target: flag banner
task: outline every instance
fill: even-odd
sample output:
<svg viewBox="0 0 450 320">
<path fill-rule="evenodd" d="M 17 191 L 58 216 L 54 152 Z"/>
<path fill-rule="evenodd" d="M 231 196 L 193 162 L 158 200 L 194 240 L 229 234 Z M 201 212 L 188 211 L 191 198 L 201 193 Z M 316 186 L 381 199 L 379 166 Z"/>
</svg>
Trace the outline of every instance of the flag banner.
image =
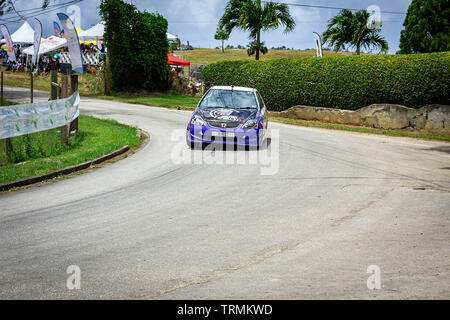
<svg viewBox="0 0 450 320">
<path fill-rule="evenodd" d="M 54 32 L 56 37 L 62 38 L 63 37 L 60 26 L 59 25 L 56 21 L 54 23 L 53 21 L 54 28 Z"/>
<path fill-rule="evenodd" d="M 42 25 L 40 21 L 36 18 L 34 18 L 34 52 L 32 58 L 32 65 L 35 66 L 37 65 L 39 54 L 40 45 L 41 41 L 42 33 Z"/>
<path fill-rule="evenodd" d="M 97 42 L 97 46 L 99 50 L 102 50 L 102 40 L 98 40 Z"/>
<path fill-rule="evenodd" d="M 321 38 L 319 34 L 315 32 L 313 32 L 314 39 L 316 43 L 317 57 L 323 57 L 322 44 Z"/>
<path fill-rule="evenodd" d="M 64 30 L 65 35 L 67 40 L 70 57 L 71 58 L 72 70 L 77 72 L 83 75 L 83 70 L 82 57 L 80 47 L 79 40 L 77 32 L 73 23 L 66 14 L 62 13 L 58 13 L 57 15 L 59 19 Z"/>
<path fill-rule="evenodd" d="M 79 107 L 80 97 L 78 91 L 68 98 L 42 102 L 38 103 L 8 106 L 4 106 L 0 107 L 0 139 L 4 139 L 23 135 L 47 130 L 67 125 L 79 116 Z"/>
<path fill-rule="evenodd" d="M 0 29 L 2 32 L 6 42 L 7 50 L 8 54 L 8 58 L 10 62 L 17 62 L 15 54 L 15 52 L 12 40 L 8 29 L 4 24 L 0 25 Z"/>
</svg>

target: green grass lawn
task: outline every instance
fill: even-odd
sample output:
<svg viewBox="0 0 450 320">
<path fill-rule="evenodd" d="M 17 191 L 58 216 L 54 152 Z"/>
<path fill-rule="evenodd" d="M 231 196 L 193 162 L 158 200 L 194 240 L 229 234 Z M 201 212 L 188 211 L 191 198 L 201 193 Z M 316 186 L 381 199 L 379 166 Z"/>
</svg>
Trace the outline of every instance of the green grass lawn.
<svg viewBox="0 0 450 320">
<path fill-rule="evenodd" d="M 89 95 L 87 96 L 102 94 L 104 89 L 103 81 L 101 77 L 86 73 L 83 75 L 79 75 L 79 89 L 80 95 Z M 31 84 L 30 79 L 30 74 L 23 72 L 16 72 L 4 71 L 4 85 L 6 86 L 19 87 L 29 89 Z M 43 76 L 39 75 L 35 75 L 33 79 L 33 87 L 37 90 L 41 90 L 50 92 L 50 75 Z M 61 74 L 58 74 L 58 82 L 61 83 Z"/>
<path fill-rule="evenodd" d="M 123 125 L 114 120 L 103 120 L 88 116 L 81 115 L 79 119 L 79 133 L 69 139 L 69 146 L 59 144 L 60 136 L 59 128 L 51 130 L 13 138 L 11 140 L 10 158 L 15 163 L 6 163 L 4 140 L 0 140 L 0 183 L 8 182 L 27 177 L 48 172 L 94 159 L 108 153 L 127 145 L 131 148 L 137 147 L 141 141 L 137 134 L 137 128 Z"/>
<path fill-rule="evenodd" d="M 148 94 L 140 96 L 128 95 L 122 94 L 118 94 L 111 96 L 99 96 L 99 98 L 123 102 L 153 106 L 161 107 L 165 107 L 186 109 L 190 110 L 195 109 L 201 97 L 195 96 L 190 96 L 186 95 L 176 92 L 170 92 L 168 93 L 160 93 Z"/>
<path fill-rule="evenodd" d="M 246 49 L 226 49 L 224 53 L 222 53 L 221 49 L 207 49 L 201 48 L 199 49 L 195 48 L 194 50 L 184 51 L 175 51 L 174 54 L 178 56 L 182 56 L 183 59 L 191 62 L 191 64 L 208 64 L 226 60 L 255 60 L 255 56 L 248 56 Z M 270 48 L 268 53 L 259 57 L 262 60 L 284 58 L 288 58 L 311 57 L 316 56 L 316 50 L 271 50 Z M 351 55 L 354 53 L 345 52 L 324 51 L 324 56 L 343 55 Z"/>
</svg>

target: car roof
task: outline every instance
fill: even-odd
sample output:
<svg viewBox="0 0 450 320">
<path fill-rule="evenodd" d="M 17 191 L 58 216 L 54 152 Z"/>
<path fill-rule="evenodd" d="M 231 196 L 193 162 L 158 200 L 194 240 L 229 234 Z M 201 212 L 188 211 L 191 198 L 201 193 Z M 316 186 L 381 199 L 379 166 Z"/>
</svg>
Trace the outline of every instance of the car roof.
<svg viewBox="0 0 450 320">
<path fill-rule="evenodd" d="M 254 88 L 243 87 L 235 86 L 214 86 L 210 89 L 223 90 L 229 90 L 240 91 L 251 92 L 255 92 L 258 91 Z"/>
</svg>

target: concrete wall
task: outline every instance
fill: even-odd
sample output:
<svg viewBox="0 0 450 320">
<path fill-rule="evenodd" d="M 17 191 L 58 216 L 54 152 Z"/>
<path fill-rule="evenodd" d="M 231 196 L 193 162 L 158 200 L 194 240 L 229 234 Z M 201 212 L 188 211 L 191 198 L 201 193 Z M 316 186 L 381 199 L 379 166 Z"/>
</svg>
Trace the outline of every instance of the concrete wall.
<svg viewBox="0 0 450 320">
<path fill-rule="evenodd" d="M 270 116 L 281 117 L 292 119 L 317 121 L 338 124 L 344 124 L 369 127 L 383 129 L 408 129 L 412 131 L 428 134 L 444 135 L 450 136 L 450 105 L 429 105 L 416 110 L 399 105 L 385 104 L 375 104 L 354 111 L 329 108 L 302 106 L 295 106 L 285 111 L 279 112 L 270 112 Z"/>
</svg>

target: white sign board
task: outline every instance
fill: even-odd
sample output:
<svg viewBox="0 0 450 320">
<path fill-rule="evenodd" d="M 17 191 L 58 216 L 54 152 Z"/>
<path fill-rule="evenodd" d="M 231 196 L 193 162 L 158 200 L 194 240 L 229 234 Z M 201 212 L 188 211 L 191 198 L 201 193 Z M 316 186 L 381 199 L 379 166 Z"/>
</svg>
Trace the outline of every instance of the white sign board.
<svg viewBox="0 0 450 320">
<path fill-rule="evenodd" d="M 78 91 L 68 98 L 42 102 L 38 103 L 8 106 L 4 106 L 0 107 L 0 139 L 4 139 L 42 131 L 60 127 L 69 124 L 79 116 L 79 103 L 80 99 Z"/>
</svg>

